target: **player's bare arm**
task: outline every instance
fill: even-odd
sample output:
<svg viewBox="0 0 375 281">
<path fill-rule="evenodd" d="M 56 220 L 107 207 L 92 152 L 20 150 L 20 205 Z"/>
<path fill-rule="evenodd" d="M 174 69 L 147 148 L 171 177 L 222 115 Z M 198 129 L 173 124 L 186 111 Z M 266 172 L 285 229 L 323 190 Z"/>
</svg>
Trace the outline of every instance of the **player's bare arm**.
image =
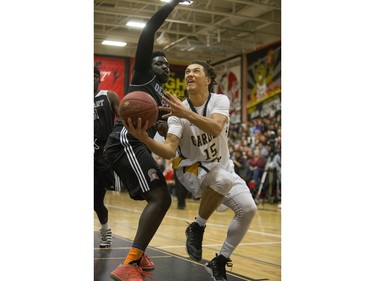
<svg viewBox="0 0 375 281">
<path fill-rule="evenodd" d="M 191 113 L 187 119 L 193 124 L 203 131 L 215 137 L 219 135 L 222 131 L 227 121 L 227 116 L 221 114 L 215 113 L 214 113 L 208 117 L 203 116 L 191 111 Z"/>
<path fill-rule="evenodd" d="M 163 100 L 171 106 L 169 107 L 159 107 L 159 110 L 170 112 L 162 116 L 163 118 L 167 118 L 171 116 L 175 116 L 180 118 L 184 118 L 188 120 L 193 124 L 205 132 L 215 137 L 219 135 L 222 131 L 227 121 L 227 116 L 220 114 L 215 113 L 207 117 L 198 114 L 185 107 L 182 103 L 177 97 L 173 95 L 166 91 L 166 95 L 168 98 L 163 97 Z"/>
<path fill-rule="evenodd" d="M 118 96 L 117 93 L 116 93 L 112 91 L 108 91 L 107 95 L 110 101 L 112 109 L 116 116 L 117 117 L 119 116 L 118 111 L 120 101 Z"/>
<path fill-rule="evenodd" d="M 168 134 L 164 143 L 157 141 L 152 138 L 150 138 L 146 130 L 148 124 L 148 120 L 142 128 L 142 119 L 138 118 L 137 128 L 135 128 L 130 118 L 128 118 L 128 122 L 123 122 L 125 127 L 131 135 L 135 137 L 142 142 L 154 153 L 160 156 L 165 159 L 171 159 L 175 156 L 180 140 L 178 137 L 172 134 Z"/>
</svg>

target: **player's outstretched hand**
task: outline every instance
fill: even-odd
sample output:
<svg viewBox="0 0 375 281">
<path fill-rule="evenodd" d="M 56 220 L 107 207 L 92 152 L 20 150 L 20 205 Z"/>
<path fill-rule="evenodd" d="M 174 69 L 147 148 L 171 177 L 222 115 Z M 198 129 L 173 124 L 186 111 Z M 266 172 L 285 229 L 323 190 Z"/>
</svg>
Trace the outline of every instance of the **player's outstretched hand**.
<svg viewBox="0 0 375 281">
<path fill-rule="evenodd" d="M 162 116 L 163 118 L 167 118 L 171 116 L 175 116 L 181 118 L 187 118 L 187 117 L 191 112 L 190 110 L 185 108 L 185 107 L 180 100 L 175 96 L 168 92 L 165 92 L 166 97 L 163 96 L 163 100 L 170 105 L 168 106 L 170 107 L 160 106 L 159 105 L 159 110 L 164 111 L 170 112 Z"/>
<path fill-rule="evenodd" d="M 131 119 L 132 118 L 128 118 L 128 122 L 124 122 L 123 120 L 123 124 L 130 134 L 136 138 L 143 142 L 145 140 L 149 137 L 147 132 L 146 130 L 148 126 L 148 121 L 145 122 L 144 127 L 142 127 L 142 119 L 140 118 L 138 118 L 138 122 L 136 127 L 134 127 L 133 123 Z"/>
</svg>

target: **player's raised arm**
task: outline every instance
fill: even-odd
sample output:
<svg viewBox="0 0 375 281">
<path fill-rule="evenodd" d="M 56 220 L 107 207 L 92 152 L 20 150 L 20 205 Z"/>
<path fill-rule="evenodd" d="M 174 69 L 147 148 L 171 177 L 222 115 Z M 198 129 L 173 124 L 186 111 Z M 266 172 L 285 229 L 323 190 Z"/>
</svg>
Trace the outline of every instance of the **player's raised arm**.
<svg viewBox="0 0 375 281">
<path fill-rule="evenodd" d="M 143 29 L 140 36 L 135 56 L 134 75 L 132 81 L 134 83 L 140 83 L 146 79 L 142 77 L 145 75 L 137 75 L 143 73 L 148 70 L 149 66 L 151 62 L 151 57 L 153 49 L 155 33 L 159 29 L 166 19 L 177 5 L 181 2 L 186 2 L 179 0 L 172 0 L 155 13 L 148 21 L 146 25 Z"/>
</svg>

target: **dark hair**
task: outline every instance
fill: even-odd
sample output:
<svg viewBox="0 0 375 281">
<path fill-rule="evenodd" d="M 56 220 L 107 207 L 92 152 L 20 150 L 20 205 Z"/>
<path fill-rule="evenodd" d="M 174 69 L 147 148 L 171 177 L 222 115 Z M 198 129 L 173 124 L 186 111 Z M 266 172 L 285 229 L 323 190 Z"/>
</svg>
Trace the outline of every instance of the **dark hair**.
<svg viewBox="0 0 375 281">
<path fill-rule="evenodd" d="M 98 74 L 100 77 L 100 70 L 96 67 L 94 65 L 94 74 Z"/>
<path fill-rule="evenodd" d="M 211 78 L 211 82 L 208 86 L 208 88 L 209 92 L 213 92 L 214 85 L 218 84 L 217 83 L 215 79 L 216 79 L 217 75 L 215 69 L 210 63 L 211 63 L 210 59 L 209 58 L 206 62 L 197 60 L 193 61 L 192 64 L 198 64 L 202 66 L 203 66 L 206 76 L 210 77 Z"/>
<path fill-rule="evenodd" d="M 163 53 L 165 52 L 159 51 L 154 51 L 152 54 L 152 59 L 158 56 L 162 56 L 165 57 L 167 56 Z"/>
</svg>

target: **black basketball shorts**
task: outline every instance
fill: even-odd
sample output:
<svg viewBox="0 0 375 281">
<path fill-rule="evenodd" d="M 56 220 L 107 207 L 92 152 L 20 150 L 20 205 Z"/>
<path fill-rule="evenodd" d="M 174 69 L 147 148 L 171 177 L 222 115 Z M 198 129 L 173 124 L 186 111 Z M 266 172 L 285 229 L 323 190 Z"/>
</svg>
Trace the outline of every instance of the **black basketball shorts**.
<svg viewBox="0 0 375 281">
<path fill-rule="evenodd" d="M 144 144 L 139 144 L 134 146 L 122 147 L 121 150 L 108 148 L 106 150 L 106 156 L 110 163 L 113 169 L 120 178 L 125 187 L 128 191 L 131 198 L 135 200 L 144 200 L 143 194 L 155 188 L 163 187 L 164 188 L 168 188 L 162 171 L 151 154 L 147 149 Z"/>
</svg>

